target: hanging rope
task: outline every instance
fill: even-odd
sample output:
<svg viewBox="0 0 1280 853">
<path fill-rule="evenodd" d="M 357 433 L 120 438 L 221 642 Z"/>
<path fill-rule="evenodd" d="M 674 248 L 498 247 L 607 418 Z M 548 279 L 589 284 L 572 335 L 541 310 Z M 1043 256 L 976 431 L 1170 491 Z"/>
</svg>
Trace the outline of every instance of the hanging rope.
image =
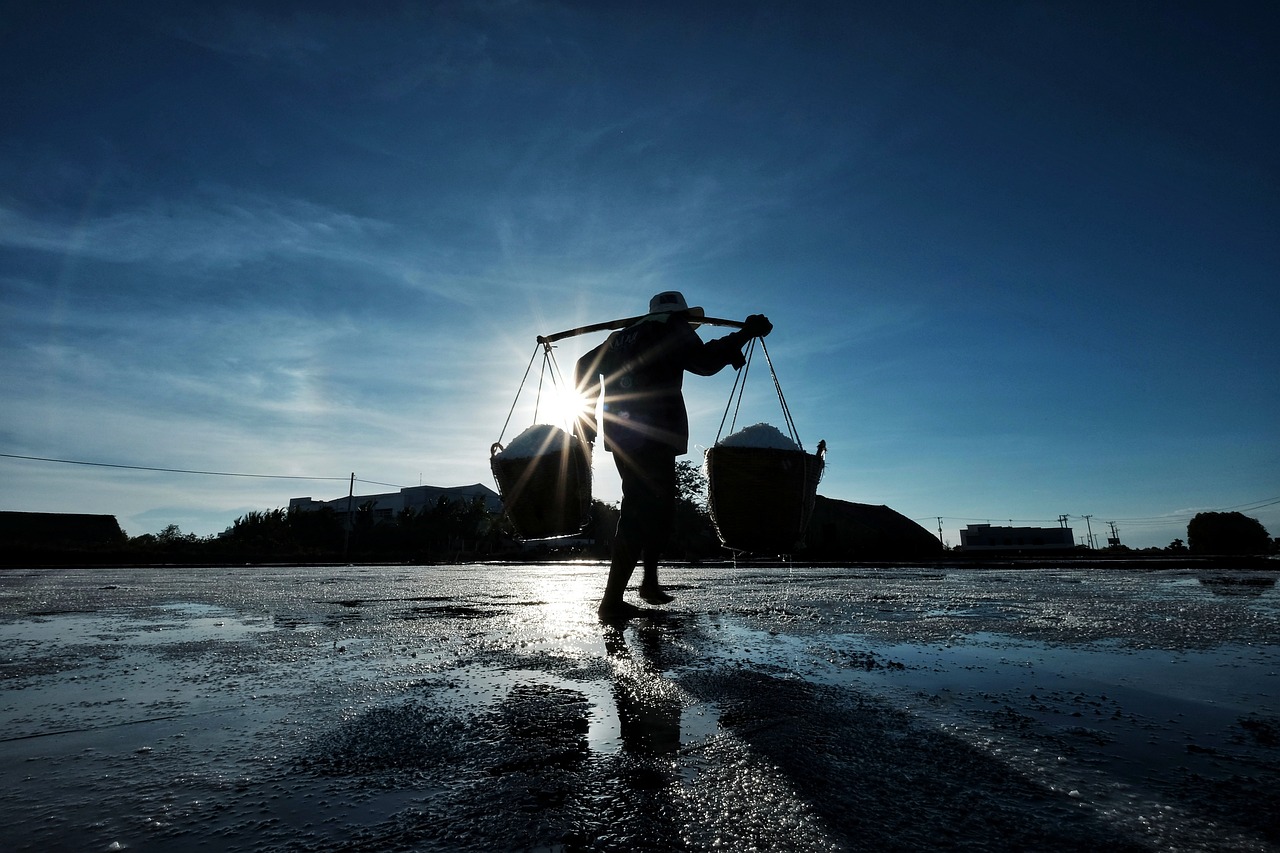
<svg viewBox="0 0 1280 853">
<path fill-rule="evenodd" d="M 550 373 L 553 385 L 560 394 L 566 394 L 566 389 L 570 389 L 574 386 L 567 382 L 559 366 L 554 354 L 553 348 L 550 342 L 545 342 L 544 370 Z M 562 425 L 572 433 L 574 426 L 566 412 L 562 410 L 561 415 L 564 420 Z"/>
<path fill-rule="evenodd" d="M 535 358 L 537 357 L 539 345 L 536 345 L 533 353 L 526 368 L 525 373 L 518 388 L 510 410 L 501 432 L 497 443 L 501 444 L 503 438 L 519 399 Z M 535 409 L 535 418 L 536 416 L 536 407 Z"/>
<path fill-rule="evenodd" d="M 788 405 L 766 344 L 762 338 L 752 338 L 747 344 L 745 365 L 736 374 L 716 437 L 717 444 L 724 432 L 725 424 L 728 420 L 730 434 L 735 431 L 757 342 L 764 355 L 790 437 L 802 451 L 803 445 Z M 554 354 L 552 341 L 562 336 L 539 337 L 526 369 L 499 437 L 498 444 L 502 442 L 528 378 L 540 346 L 544 355 L 534 403 L 533 421 L 537 422 L 544 385 L 549 374 L 553 388 L 562 389 L 571 387 L 566 381 Z M 733 414 L 731 422 L 729 416 L 731 410 Z"/>
<path fill-rule="evenodd" d="M 735 432 L 737 417 L 741 404 L 742 392 L 745 388 L 745 379 L 750 367 L 756 338 L 749 341 L 746 353 L 746 361 L 742 369 L 735 372 L 734 383 L 730 391 L 725 411 L 718 430 L 715 443 L 718 443 L 723 432 L 725 423 L 729 416 L 729 412 L 732 407 L 735 415 L 730 423 L 730 433 Z M 734 406 L 735 393 L 737 397 L 737 407 Z"/>
<path fill-rule="evenodd" d="M 803 451 L 803 446 L 782 390 L 766 346 L 762 338 L 754 338 L 749 342 L 746 352 L 746 362 L 742 369 L 738 371 L 734 381 L 716 439 L 717 444 L 723 432 L 725 423 L 729 418 L 729 410 L 733 409 L 733 417 L 729 428 L 731 435 L 736 429 L 736 425 L 755 348 L 757 341 L 765 357 L 791 439 Z"/>
<path fill-rule="evenodd" d="M 762 339 L 752 339 L 746 348 L 744 362 L 735 380 L 714 446 L 706 449 L 706 466 L 708 482 L 708 507 L 722 545 L 735 554 L 746 553 L 792 555 L 794 548 L 803 547 L 805 531 L 816 502 L 816 490 L 825 466 L 825 442 L 819 442 L 816 455 L 805 452 L 770 355 Z M 719 443 L 727 421 L 731 432 L 736 428 L 757 340 L 764 355 L 790 437 L 791 448 L 769 444 L 732 446 L 733 440 Z M 780 439 L 782 432 L 761 424 Z"/>
<path fill-rule="evenodd" d="M 540 372 L 537 390 L 534 403 L 533 422 L 537 423 L 541 401 L 543 385 L 547 375 L 548 359 L 550 348 L 550 344 L 544 344 L 544 349 L 542 365 Z"/>
<path fill-rule="evenodd" d="M 760 345 L 769 367 L 770 372 L 791 437 L 802 450 L 803 446 L 786 402 L 778 379 L 766 346 L 761 337 Z"/>
<path fill-rule="evenodd" d="M 531 371 L 534 362 L 541 347 L 543 358 L 534 402 L 533 423 L 537 422 L 540 409 L 544 385 L 549 375 L 552 387 L 558 390 L 569 387 L 555 358 L 552 345 L 550 341 L 540 339 L 535 347 L 515 396 L 497 443 L 501 444 Z"/>
</svg>

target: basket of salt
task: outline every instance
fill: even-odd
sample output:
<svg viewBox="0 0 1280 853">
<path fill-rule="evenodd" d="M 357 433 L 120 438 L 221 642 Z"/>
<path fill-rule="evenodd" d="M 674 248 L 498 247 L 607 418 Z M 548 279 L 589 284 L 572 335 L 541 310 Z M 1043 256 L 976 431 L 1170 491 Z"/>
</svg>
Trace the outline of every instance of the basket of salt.
<svg viewBox="0 0 1280 853">
<path fill-rule="evenodd" d="M 726 548 L 753 553 L 790 554 L 802 545 L 824 466 L 825 442 L 820 443 L 818 454 L 808 454 L 795 442 L 769 424 L 757 424 L 730 435 L 706 451 L 705 464 L 708 483 L 708 507 L 719 538 Z"/>
<path fill-rule="evenodd" d="M 583 531 L 589 519 L 591 500 L 591 461 L 585 444 L 577 437 L 556 426 L 545 424 L 533 424 L 505 446 L 495 442 L 491 448 L 491 466 L 503 503 L 503 509 L 521 539 L 534 540 L 573 535 Z"/>
</svg>

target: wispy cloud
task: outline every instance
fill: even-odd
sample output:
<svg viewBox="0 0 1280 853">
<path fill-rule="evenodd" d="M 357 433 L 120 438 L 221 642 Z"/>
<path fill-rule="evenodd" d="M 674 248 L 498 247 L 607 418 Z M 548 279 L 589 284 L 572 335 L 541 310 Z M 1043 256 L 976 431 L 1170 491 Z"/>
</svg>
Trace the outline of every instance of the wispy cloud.
<svg viewBox="0 0 1280 853">
<path fill-rule="evenodd" d="M 453 87 L 486 78 L 503 59 L 494 55 L 497 43 L 509 50 L 511 39 L 522 36 L 523 3 L 461 2 L 442 7 L 426 4 L 403 6 L 396 17 L 352 7 L 337 15 L 315 10 L 279 11 L 245 6 L 205 8 L 193 14 L 171 13 L 160 26 L 172 37 L 194 44 L 232 61 L 252 61 L 292 76 L 298 83 L 316 91 L 358 93 L 360 97 L 383 101 L 401 100 L 424 87 Z M 553 44 L 530 35 L 525 48 L 546 55 Z"/>
<path fill-rule="evenodd" d="M 161 197 L 144 206 L 76 218 L 47 214 L 39 216 L 0 204 L 0 247 L 46 253 L 71 269 L 93 262 L 109 265 L 93 274 L 63 276 L 60 287 L 101 290 L 91 279 L 109 275 L 121 292 L 139 289 L 155 295 L 174 290 L 211 290 L 214 302 L 227 302 L 236 291 L 251 290 L 260 301 L 306 291 L 311 296 L 296 306 L 304 310 L 324 304 L 320 294 L 328 287 L 333 298 L 361 294 L 366 300 L 385 301 L 389 288 L 433 295 L 464 306 L 479 306 L 490 294 L 475 285 L 477 276 L 492 276 L 461 248 L 424 234 L 411 224 L 376 219 L 299 199 L 220 189 L 199 196 L 176 199 Z M 145 305 L 129 304 L 130 313 L 145 312 Z"/>
<path fill-rule="evenodd" d="M 12 248 L 33 249 L 63 255 L 74 255 L 117 263 L 196 264 L 209 267 L 226 268 L 273 255 L 306 255 L 335 260 L 365 260 L 369 253 L 359 249 L 370 237 L 388 232 L 389 224 L 325 208 L 301 200 L 271 199 L 242 195 L 234 199 L 221 194 L 206 200 L 178 200 L 158 199 L 149 205 L 85 218 L 73 222 L 29 216 L 9 207 L 0 207 L 0 245 Z"/>
<path fill-rule="evenodd" d="M 172 16 L 162 22 L 161 27 L 173 36 L 219 53 L 269 60 L 280 60 L 297 65 L 309 67 L 318 63 L 319 58 L 332 52 L 332 37 L 340 22 L 331 17 L 307 12 L 296 12 L 290 15 L 272 14 L 245 6 L 213 9 L 204 9 L 195 14 L 183 17 Z"/>
</svg>

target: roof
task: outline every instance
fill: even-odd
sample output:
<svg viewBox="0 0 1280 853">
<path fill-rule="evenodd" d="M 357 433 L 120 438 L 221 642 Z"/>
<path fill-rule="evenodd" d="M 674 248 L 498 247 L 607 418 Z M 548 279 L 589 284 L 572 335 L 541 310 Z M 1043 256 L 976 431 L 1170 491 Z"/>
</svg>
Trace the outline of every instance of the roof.
<svg viewBox="0 0 1280 853">
<path fill-rule="evenodd" d="M 806 538 L 807 546 L 803 553 L 806 558 L 864 560 L 916 560 L 938 558 L 944 551 L 937 537 L 915 522 L 886 506 L 862 504 L 828 498 L 818 495 L 816 499 Z"/>
<path fill-rule="evenodd" d="M 126 538 L 114 515 L 2 511 L 0 515 L 0 544 L 6 547 L 92 547 L 118 544 Z"/>
</svg>

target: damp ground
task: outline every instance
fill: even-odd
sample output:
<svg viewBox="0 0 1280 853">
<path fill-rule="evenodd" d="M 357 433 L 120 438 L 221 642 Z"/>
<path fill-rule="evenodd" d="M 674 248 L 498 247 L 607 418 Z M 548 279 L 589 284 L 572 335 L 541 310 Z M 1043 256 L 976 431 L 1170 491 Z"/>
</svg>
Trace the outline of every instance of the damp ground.
<svg viewBox="0 0 1280 853">
<path fill-rule="evenodd" d="M 671 568 L 664 573 L 675 603 L 623 627 L 600 625 L 594 613 L 606 569 L 593 563 L 509 566 L 15 570 L 0 571 L 0 816 L 7 850 L 145 851 L 844 850 L 1280 850 L 1280 572 L 1186 569 L 1131 571 L 1059 568 Z"/>
</svg>

